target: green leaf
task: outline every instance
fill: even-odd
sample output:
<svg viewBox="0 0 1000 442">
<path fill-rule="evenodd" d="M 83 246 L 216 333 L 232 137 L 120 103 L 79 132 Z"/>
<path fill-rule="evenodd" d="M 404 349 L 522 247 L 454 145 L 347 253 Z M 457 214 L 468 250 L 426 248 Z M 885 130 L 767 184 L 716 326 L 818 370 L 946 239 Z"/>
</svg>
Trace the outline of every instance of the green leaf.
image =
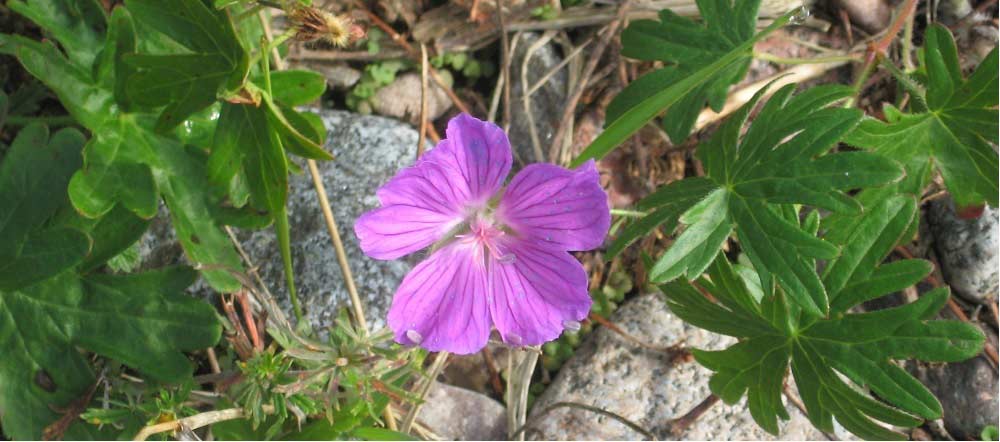
<svg viewBox="0 0 1000 442">
<path fill-rule="evenodd" d="M 996 48 L 983 60 L 974 73 L 967 78 L 962 77 L 954 41 L 949 31 L 940 25 L 932 25 L 927 30 L 923 57 L 927 80 L 927 94 L 924 100 L 929 107 L 925 112 L 904 113 L 886 104 L 885 123 L 868 117 L 845 141 L 853 145 L 867 148 L 904 163 L 909 178 L 901 185 L 900 191 L 919 195 L 929 182 L 930 175 L 923 172 L 928 164 L 934 164 L 940 172 L 959 209 L 986 203 L 996 207 L 1000 201 L 1000 185 L 997 152 L 989 145 L 998 141 L 998 100 L 996 92 L 998 85 L 998 57 Z"/>
<path fill-rule="evenodd" d="M 83 232 L 68 228 L 46 226 L 46 222 L 66 203 L 66 185 L 72 171 L 79 166 L 83 135 L 73 129 L 63 129 L 50 138 L 46 126 L 33 123 L 20 131 L 0 164 L 0 290 L 16 290 L 44 280 L 78 264 L 90 251 L 91 241 Z"/>
<path fill-rule="evenodd" d="M 292 107 L 310 104 L 319 99 L 326 90 L 326 78 L 318 72 L 302 70 L 286 70 L 282 71 L 272 72 L 270 77 L 272 93 L 272 98 L 279 103 Z M 254 80 L 258 84 L 262 84 L 262 81 Z"/>
<path fill-rule="evenodd" d="M 826 153 L 843 136 L 852 130 L 861 117 L 859 111 L 830 106 L 851 94 L 850 89 L 842 86 L 819 86 L 793 96 L 794 85 L 789 85 L 775 92 L 742 137 L 741 130 L 749 114 L 763 95 L 763 90 L 725 121 L 709 141 L 701 145 L 698 152 L 708 179 L 716 190 L 698 204 L 691 205 L 678 219 L 686 228 L 652 268 L 650 275 L 652 282 L 665 282 L 683 275 L 692 280 L 706 269 L 721 245 L 734 229 L 740 240 L 740 246 L 754 264 L 765 290 L 769 290 L 772 280 L 777 281 L 790 299 L 812 316 L 824 316 L 828 307 L 827 293 L 816 272 L 814 259 L 834 259 L 841 253 L 836 245 L 817 237 L 818 217 L 807 226 L 799 225 L 798 211 L 786 212 L 793 205 L 806 204 L 856 214 L 861 212 L 861 206 L 843 192 L 856 188 L 890 183 L 899 179 L 903 172 L 897 163 L 881 156 L 864 152 Z M 679 198 L 668 189 L 650 196 L 660 201 Z M 667 211 L 664 223 L 671 219 Z"/>
<path fill-rule="evenodd" d="M 571 162 L 570 167 L 576 167 L 590 159 L 599 159 L 603 157 L 663 111 L 675 105 L 693 91 L 697 90 L 725 69 L 732 69 L 740 64 L 756 42 L 787 23 L 793 14 L 790 12 L 773 21 L 768 27 L 733 48 L 720 57 L 651 95 L 646 91 L 643 99 L 613 120 L 597 138 L 578 156 Z"/>
<path fill-rule="evenodd" d="M 209 180 L 217 189 L 228 189 L 242 164 L 251 194 L 251 200 L 256 202 L 255 206 L 275 213 L 285 206 L 288 189 L 287 174 L 287 161 L 277 134 L 269 129 L 266 109 L 251 106 L 227 103 L 223 106 L 207 166 Z"/>
<path fill-rule="evenodd" d="M 661 287 L 671 310 L 684 320 L 698 327 L 739 338 L 738 343 L 722 351 L 692 351 L 697 361 L 714 372 L 709 384 L 712 392 L 728 403 L 737 403 L 745 393 L 751 414 L 762 428 L 777 436 L 777 418 L 788 418 L 780 396 L 789 366 L 811 422 L 822 431 L 834 431 L 833 419 L 859 437 L 879 440 L 902 439 L 903 435 L 879 425 L 875 421 L 902 427 L 921 425 L 923 419 L 939 419 L 942 412 L 940 404 L 921 383 L 898 365 L 897 361 L 916 359 L 935 362 L 964 360 L 980 352 L 985 338 L 978 328 L 961 322 L 932 320 L 947 301 L 948 289 L 932 290 L 915 302 L 891 309 L 859 314 L 839 314 L 828 318 L 815 318 L 800 325 L 784 326 L 789 313 L 782 308 L 783 289 L 759 301 L 723 254 L 719 254 L 708 275 L 695 283 L 676 281 Z M 912 259 L 904 264 L 888 264 L 862 279 L 873 286 L 887 286 L 873 279 L 884 270 L 894 287 L 909 279 L 896 277 L 896 270 L 914 267 Z M 874 234 L 898 238 L 898 229 L 883 229 Z M 881 260 L 885 256 L 874 247 L 862 247 Z M 902 196 L 902 211 L 913 210 Z M 886 217 L 884 213 L 867 218 Z"/>
<path fill-rule="evenodd" d="M 134 24 L 138 38 L 135 42 L 129 40 L 131 16 L 119 7 L 113 15 L 103 47 L 94 48 L 94 53 L 101 53 L 92 66 L 77 65 L 50 43 L 37 42 L 20 36 L 0 35 L 0 52 L 16 55 L 26 69 L 54 91 L 62 103 L 79 122 L 95 135 L 84 151 L 85 167 L 73 177 L 70 186 L 71 199 L 78 210 L 89 217 L 99 218 L 118 204 L 143 217 L 153 216 L 161 197 L 168 206 L 177 235 L 189 259 L 212 269 L 203 272 L 213 288 L 225 292 L 236 291 L 241 285 L 226 269 L 241 270 L 241 261 L 214 216 L 219 202 L 204 192 L 208 187 L 203 158 L 194 151 L 187 150 L 176 139 L 155 134 L 150 130 L 156 126 L 147 115 L 122 112 L 123 108 L 113 106 L 116 100 L 121 104 L 120 92 L 117 98 L 107 77 L 113 75 L 115 90 L 124 84 L 125 78 L 121 78 L 122 58 L 133 46 L 146 49 L 179 52 L 186 49 L 163 36 L 168 34 L 179 42 L 202 47 L 219 32 L 226 34 L 225 29 L 188 34 L 144 32 L 179 18 L 170 14 Z M 142 11 L 129 10 L 138 17 L 157 16 L 158 8 L 180 2 L 195 4 L 194 11 L 204 7 L 196 0 L 173 0 L 161 3 L 137 0 Z M 207 11 L 223 28 L 231 25 L 224 12 Z M 242 51 L 238 44 L 226 43 L 223 38 L 217 42 L 235 53 Z M 182 139 L 194 142 L 193 134 L 187 134 Z M 193 125 L 202 132 L 203 121 Z M 88 267 L 100 264 L 90 261 Z M 207 116 L 208 124 L 214 125 Z"/>
<path fill-rule="evenodd" d="M 0 408 L 5 411 L 2 422 L 5 434 L 15 439 L 41 439 L 41 430 L 62 415 L 55 411 L 84 395 L 96 379 L 85 357 L 76 346 L 123 361 L 156 381 L 176 382 L 190 376 L 192 365 L 181 352 L 213 346 L 222 333 L 212 306 L 184 294 L 183 290 L 195 280 L 196 272 L 185 268 L 174 268 L 161 271 L 124 276 L 98 275 L 82 279 L 72 273 L 65 273 L 22 290 L 0 292 L 0 347 L 4 348 L 4 358 L 0 359 Z"/>
<path fill-rule="evenodd" d="M 306 158 L 320 160 L 330 160 L 334 157 L 323 149 L 322 144 L 326 134 L 321 121 L 318 126 L 313 119 L 307 117 L 308 113 L 300 113 L 288 107 L 283 106 L 274 102 L 265 96 L 264 99 L 270 123 L 277 131 L 283 144 L 289 152 Z"/>
<path fill-rule="evenodd" d="M 97 57 L 104 40 L 104 30 L 107 25 L 103 7 L 98 0 L 12 0 L 7 3 L 10 9 L 26 17 L 48 31 L 52 38 L 62 46 L 73 64 L 84 66 L 90 66 Z"/>
<path fill-rule="evenodd" d="M 0 51 L 16 56 L 27 71 L 39 79 L 58 96 L 61 103 L 72 116 L 83 125 L 89 128 L 97 128 L 111 115 L 114 98 L 111 92 L 100 87 L 90 74 L 89 66 L 75 65 L 50 42 L 39 42 L 16 35 L 0 35 Z"/>
<path fill-rule="evenodd" d="M 356 437 L 362 440 L 379 441 L 398 441 L 403 440 L 408 441 L 421 440 L 408 434 L 377 427 L 361 427 L 354 430 L 351 434 Z"/>
<path fill-rule="evenodd" d="M 155 123 L 157 132 L 164 133 L 180 124 L 191 115 L 215 102 L 218 94 L 239 90 L 249 71 L 249 56 L 241 44 L 227 12 L 211 9 L 199 0 L 129 0 L 125 3 L 135 19 L 166 35 L 193 53 L 187 54 L 155 55 L 139 54 L 124 57 L 125 62 L 136 70 L 133 74 L 117 80 L 126 82 L 125 90 L 128 100 L 140 106 L 151 107 L 166 106 Z"/>
<path fill-rule="evenodd" d="M 850 284 L 862 284 L 867 282 L 879 265 L 901 239 L 916 215 L 916 202 L 913 197 L 899 195 L 886 198 L 867 210 L 863 217 L 859 218 L 855 224 L 842 227 L 847 230 L 841 256 L 826 267 L 824 275 L 824 284 L 830 292 L 831 301 L 838 302 L 838 311 L 844 311 L 857 304 L 856 299 L 837 300 L 843 288 Z M 881 295 L 891 293 L 882 291 Z M 830 233 L 839 235 L 838 231 Z M 858 296 L 856 291 L 854 297 Z"/>
<path fill-rule="evenodd" d="M 754 37 L 760 1 L 698 0 L 698 6 L 704 21 L 697 23 L 665 9 L 660 12 L 660 21 L 644 20 L 633 21 L 622 33 L 622 55 L 642 60 L 664 62 L 666 66 L 643 76 L 628 85 L 607 107 L 607 121 L 614 121 L 649 96 L 649 91 L 664 89 L 717 60 L 732 53 L 737 54 L 729 68 L 709 75 L 702 84 L 694 88 L 679 102 L 667 110 L 663 117 L 664 128 L 674 143 L 680 143 L 690 134 L 699 113 L 707 100 L 715 111 L 721 110 L 729 87 L 745 77 L 753 52 L 742 44 Z"/>
<path fill-rule="evenodd" d="M 616 239 L 606 252 L 606 259 L 611 260 L 638 238 L 646 235 L 661 225 L 665 231 L 672 232 L 676 226 L 678 217 L 696 203 L 707 195 L 712 190 L 716 189 L 716 185 L 710 180 L 703 178 L 692 178 L 675 181 L 662 187 L 638 203 L 639 208 L 647 209 L 656 208 L 652 213 L 628 225 Z"/>
<path fill-rule="evenodd" d="M 155 145 L 139 143 L 129 127 L 130 123 L 122 119 L 108 121 L 109 122 L 97 130 L 85 148 L 84 167 L 73 176 L 69 188 L 70 197 L 75 207 L 85 216 L 96 218 L 103 216 L 119 202 L 138 216 L 146 219 L 153 218 L 158 208 L 158 192 L 152 171 L 148 164 L 156 160 Z"/>
<path fill-rule="evenodd" d="M 693 279 L 702 273 L 715 255 L 709 256 L 707 262 L 698 251 L 717 251 L 728 236 L 731 230 L 726 211 L 729 193 L 722 189 L 717 189 L 685 212 L 680 221 L 688 225 L 687 229 L 679 236 L 670 248 L 654 265 L 650 271 L 650 279 L 654 282 L 666 282 L 685 274 L 688 279 Z"/>
</svg>

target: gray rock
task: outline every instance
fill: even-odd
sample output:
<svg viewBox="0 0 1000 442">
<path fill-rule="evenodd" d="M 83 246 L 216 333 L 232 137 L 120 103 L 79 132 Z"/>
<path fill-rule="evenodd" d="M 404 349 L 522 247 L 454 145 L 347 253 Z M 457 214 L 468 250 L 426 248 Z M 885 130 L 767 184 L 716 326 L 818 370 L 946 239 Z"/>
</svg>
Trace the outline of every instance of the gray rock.
<svg viewBox="0 0 1000 442">
<path fill-rule="evenodd" d="M 641 348 L 605 328 L 600 328 L 563 367 L 552 383 L 534 405 L 532 413 L 537 413 L 555 402 L 566 401 L 592 405 L 620 415 L 657 434 L 663 432 L 663 424 L 688 412 L 710 394 L 708 383 L 711 372 L 694 362 L 672 364 L 669 355 Z M 716 335 L 686 324 L 669 311 L 659 295 L 645 295 L 625 303 L 610 319 L 628 333 L 650 344 L 664 346 L 681 343 L 698 349 L 722 349 L 736 341 L 732 338 Z M 560 408 L 551 412 L 534 427 L 539 431 L 529 431 L 528 436 L 538 440 L 638 440 L 643 436 L 615 420 L 578 409 Z M 720 403 L 713 406 L 682 435 L 685 440 L 769 440 L 774 438 L 757 426 L 743 403 L 731 406 Z M 794 405 L 789 403 L 786 407 L 792 419 L 781 423 L 781 438 L 791 440 L 826 440 L 825 436 L 813 427 Z"/>
<path fill-rule="evenodd" d="M 337 159 L 318 163 L 354 278 L 363 303 L 370 329 L 375 330 L 385 326 L 385 319 L 394 292 L 402 278 L 411 269 L 411 263 L 402 260 L 378 261 L 367 257 L 361 251 L 353 231 L 353 223 L 362 213 L 379 205 L 374 192 L 400 169 L 413 163 L 418 133 L 405 123 L 377 116 L 365 116 L 339 111 L 319 111 L 327 130 L 326 148 Z M 288 208 L 291 230 L 291 249 L 299 297 L 304 311 L 313 328 L 320 331 L 331 326 L 340 308 L 349 307 L 350 303 L 341 269 L 337 260 L 308 171 L 303 163 L 304 173 L 291 176 Z M 266 283 L 287 313 L 291 315 L 282 263 L 272 228 L 259 231 L 238 232 L 237 236 Z M 139 245 L 143 269 L 186 261 L 163 210 Z M 212 292 L 200 281 L 191 291 L 208 297 Z"/>
<path fill-rule="evenodd" d="M 520 69 L 531 47 L 542 37 L 538 33 L 523 33 L 517 43 L 511 58 L 511 125 L 509 137 L 516 154 L 524 164 L 547 161 L 548 149 L 557 130 L 567 96 L 567 71 L 565 67 L 560 70 L 530 96 L 530 115 L 525 111 L 523 98 L 527 90 L 540 80 L 563 60 L 555 42 L 549 41 L 532 52 L 525 73 L 526 82 L 522 81 L 522 73 Z M 544 158 L 538 158 L 534 149 L 530 129 L 533 123 Z"/>
<path fill-rule="evenodd" d="M 472 391 L 438 382 L 430 390 L 418 415 L 418 420 L 428 426 L 431 431 L 444 440 L 506 440 L 506 411 L 502 404 L 484 395 Z"/>
<path fill-rule="evenodd" d="M 943 276 L 954 291 L 968 301 L 980 303 L 989 298 L 996 299 L 998 289 L 1000 261 L 997 251 L 1000 246 L 1000 225 L 998 225 L 998 209 L 987 206 L 978 219 L 961 219 L 956 214 L 953 202 L 950 198 L 942 198 L 929 203 L 925 215 L 928 226 L 934 238 L 934 248 L 942 268 Z"/>
<path fill-rule="evenodd" d="M 962 362 L 943 364 L 931 364 L 920 362 L 909 362 L 906 367 L 933 392 L 942 405 L 944 427 L 955 440 L 979 440 L 982 429 L 988 425 L 996 425 L 1000 419 L 998 415 L 998 376 L 984 354 Z M 982 327 L 988 339 L 996 347 L 997 339 L 997 331 Z"/>
<path fill-rule="evenodd" d="M 371 99 L 371 104 L 374 111 L 379 114 L 404 120 L 416 125 L 420 123 L 421 97 L 421 91 L 422 87 L 420 74 L 408 73 L 399 76 L 390 84 L 379 89 Z M 444 89 L 432 80 L 428 80 L 428 87 L 431 92 L 428 97 L 427 116 L 428 121 L 432 121 L 440 117 L 451 107 L 452 103 Z"/>
<path fill-rule="evenodd" d="M 335 90 L 347 90 L 356 84 L 360 79 L 362 75 L 361 71 L 351 67 L 345 63 L 335 63 L 331 64 L 316 62 L 301 65 L 297 67 L 313 70 L 321 73 L 326 79 L 329 87 Z"/>
</svg>

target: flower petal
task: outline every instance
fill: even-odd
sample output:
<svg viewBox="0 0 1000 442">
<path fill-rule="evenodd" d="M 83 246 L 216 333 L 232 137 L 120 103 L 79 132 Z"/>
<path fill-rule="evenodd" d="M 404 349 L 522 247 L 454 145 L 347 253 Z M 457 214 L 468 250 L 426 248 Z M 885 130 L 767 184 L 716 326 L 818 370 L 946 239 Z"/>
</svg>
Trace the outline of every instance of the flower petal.
<svg viewBox="0 0 1000 442">
<path fill-rule="evenodd" d="M 364 214 L 354 226 L 364 253 L 376 259 L 395 259 L 424 248 L 440 239 L 465 218 L 470 207 L 482 207 L 499 190 L 511 168 L 512 156 L 508 139 L 499 127 L 462 113 L 449 122 L 446 138 L 420 158 L 414 166 L 405 168 L 378 190 L 377 195 L 383 207 Z"/>
<path fill-rule="evenodd" d="M 526 167 L 512 179 L 497 208 L 497 218 L 522 238 L 537 241 L 559 250 L 576 251 L 590 250 L 598 247 L 602 244 L 610 226 L 610 213 L 606 194 L 600 186 L 598 173 L 593 161 L 589 161 L 573 171 L 550 164 L 532 164 Z"/>
<path fill-rule="evenodd" d="M 587 317 L 592 301 L 587 290 L 588 284 L 586 273 L 581 264 L 567 252 L 540 246 L 529 241 L 514 239 L 506 244 L 508 253 L 513 254 L 514 260 L 502 263 L 493 258 L 490 263 L 490 317 L 505 342 L 515 345 L 538 345 L 557 338 L 568 325 Z"/>
<path fill-rule="evenodd" d="M 480 120 L 464 113 L 451 119 L 446 130 L 446 138 L 449 142 L 449 159 L 455 168 L 461 172 L 470 200 L 478 204 L 484 204 L 499 190 L 510 171 L 512 163 L 512 153 L 510 143 L 507 136 L 501 128 L 492 123 Z"/>
<path fill-rule="evenodd" d="M 365 254 L 373 258 L 387 260 L 395 259 L 428 247 L 461 222 L 461 217 L 411 205 L 389 205 L 368 212 L 359 217 L 354 226 L 355 233 Z"/>
<path fill-rule="evenodd" d="M 489 310 L 487 306 L 487 275 L 482 265 L 477 265 L 469 247 L 461 244 L 453 244 L 436 251 L 427 259 L 416 266 L 403 280 L 394 297 L 388 317 L 389 324 L 394 332 L 396 341 L 405 345 L 418 345 L 430 351 L 447 351 L 457 354 L 469 354 L 477 352 L 486 345 L 490 331 Z"/>
</svg>

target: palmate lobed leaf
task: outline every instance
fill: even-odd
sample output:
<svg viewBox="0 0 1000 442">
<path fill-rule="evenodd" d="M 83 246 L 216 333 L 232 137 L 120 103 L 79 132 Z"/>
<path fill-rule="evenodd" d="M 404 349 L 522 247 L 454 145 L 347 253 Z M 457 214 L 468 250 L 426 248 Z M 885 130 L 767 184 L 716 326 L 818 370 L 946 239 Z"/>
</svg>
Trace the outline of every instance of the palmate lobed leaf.
<svg viewBox="0 0 1000 442">
<path fill-rule="evenodd" d="M 249 72 L 249 55 L 242 45 L 226 12 L 212 9 L 201 1 L 179 0 L 127 0 L 126 5 L 135 18 L 170 38 L 192 52 L 188 54 L 128 54 L 123 61 L 133 69 L 127 76 L 115 80 L 125 84 L 124 89 L 129 101 L 142 106 L 153 107 L 165 106 L 155 125 L 157 131 L 162 133 L 174 128 L 196 112 L 215 102 L 219 93 L 234 92 L 240 88 Z"/>
<path fill-rule="evenodd" d="M 998 141 L 998 56 L 996 47 L 967 79 L 962 76 L 954 40 L 949 31 L 940 25 L 932 25 L 927 30 L 923 49 L 924 71 L 926 75 L 926 96 L 919 101 L 927 105 L 927 110 L 910 113 L 904 113 L 890 105 L 885 105 L 885 122 L 870 118 L 865 119 L 845 141 L 853 145 L 867 148 L 899 160 L 906 167 L 908 178 L 900 186 L 899 191 L 919 195 L 931 179 L 929 164 L 939 170 L 959 209 L 986 204 L 997 206 L 1000 201 L 1000 184 L 997 152 L 989 145 Z"/>
<path fill-rule="evenodd" d="M 15 439 L 41 439 L 43 429 L 60 416 L 59 410 L 85 395 L 96 380 L 86 357 L 77 346 L 120 360 L 158 381 L 177 381 L 190 375 L 191 366 L 181 352 L 215 345 L 222 330 L 211 306 L 182 293 L 197 274 L 186 267 L 126 276 L 85 274 L 136 241 L 148 224 L 120 206 L 111 210 L 109 217 L 91 220 L 78 215 L 70 206 L 66 188 L 73 171 L 80 165 L 84 137 L 74 129 L 64 129 L 50 136 L 45 127 L 34 123 L 21 130 L 0 166 L 0 229 L 4 252 L 0 254 L 0 362 L 0 412 L 4 434 Z M 69 438 L 89 437 L 79 421 L 66 433 Z"/>
<path fill-rule="evenodd" d="M 762 95 L 762 91 L 725 121 L 711 139 L 699 147 L 698 155 L 705 167 L 707 179 L 699 178 L 700 195 L 707 195 L 699 201 L 681 199 L 662 207 L 672 207 L 656 214 L 671 228 L 678 221 L 686 227 L 672 245 L 650 269 L 651 280 L 660 284 L 682 276 L 690 280 L 698 277 L 709 265 L 724 241 L 735 231 L 744 250 L 759 274 L 762 285 L 769 293 L 775 281 L 783 288 L 789 299 L 812 316 L 825 316 L 829 303 L 826 290 L 814 268 L 814 259 L 835 259 L 840 253 L 840 246 L 815 237 L 818 217 L 811 230 L 800 226 L 795 212 L 786 217 L 781 208 L 794 204 L 806 204 L 834 211 L 856 214 L 861 212 L 860 204 L 845 194 L 847 190 L 890 183 L 902 177 L 902 168 L 892 160 L 867 152 L 827 153 L 844 135 L 852 130 L 861 118 L 860 111 L 829 106 L 850 95 L 850 89 L 842 86 L 819 86 L 793 96 L 794 86 L 781 87 L 765 105 L 744 135 L 740 136 L 741 128 Z M 681 207 L 685 210 L 677 219 L 673 213 Z M 656 223 L 643 221 L 641 229 Z"/>
<path fill-rule="evenodd" d="M 792 315 L 783 290 L 777 290 L 773 296 L 753 297 L 749 280 L 732 267 L 723 253 L 718 255 L 706 275 L 695 282 L 674 281 L 661 287 L 671 310 L 686 321 L 708 330 L 740 338 L 740 343 L 721 351 L 693 351 L 698 362 L 716 372 L 709 383 L 713 392 L 728 403 L 736 403 L 745 393 L 752 416 L 767 431 L 778 434 L 778 418 L 788 418 L 779 396 L 787 372 L 790 368 L 811 422 L 822 431 L 833 431 L 833 418 L 854 434 L 867 439 L 901 439 L 905 437 L 874 422 L 906 427 L 919 425 L 923 419 L 938 419 L 942 412 L 940 404 L 921 383 L 893 362 L 908 359 L 943 362 L 957 361 L 972 357 L 981 351 L 985 336 L 975 327 L 961 322 L 932 320 L 947 300 L 949 290 L 942 288 L 926 293 L 918 301 L 895 308 L 860 314 L 844 314 L 852 306 L 912 285 L 929 272 L 929 263 L 917 259 L 879 265 L 908 227 L 909 220 L 917 214 L 914 198 L 899 195 L 886 198 L 845 229 L 856 233 L 842 255 L 828 265 L 823 280 L 833 297 L 830 317 L 810 318 L 797 323 L 786 320 Z M 696 287 L 712 295 L 714 303 Z"/>
<path fill-rule="evenodd" d="M 648 96 L 650 90 L 664 89 L 734 50 L 739 54 L 728 69 L 713 74 L 700 85 L 694 88 L 663 114 L 663 126 L 674 143 L 679 143 L 689 135 L 700 111 L 707 101 L 714 110 L 720 110 L 725 101 L 729 86 L 741 80 L 747 72 L 752 56 L 750 48 L 738 49 L 741 44 L 751 39 L 755 32 L 760 1 L 698 0 L 697 5 L 703 20 L 702 24 L 677 15 L 667 9 L 660 11 L 659 21 L 641 20 L 634 21 L 622 33 L 622 55 L 640 60 L 665 62 L 666 66 L 649 73 L 628 85 L 607 107 L 607 121 L 614 121 Z"/>
<path fill-rule="evenodd" d="M 60 416 L 55 411 L 84 395 L 96 380 L 85 356 L 73 347 L 78 346 L 122 361 L 156 380 L 176 382 L 190 375 L 191 365 L 181 352 L 213 346 L 222 333 L 211 305 L 183 294 L 183 290 L 194 281 L 196 273 L 191 269 L 176 268 L 126 276 L 105 275 L 82 278 L 70 271 L 18 291 L 0 291 L 0 344 L 5 350 L 0 366 L 0 408 L 3 412 L 4 433 L 15 439 L 41 439 L 41 430 Z"/>
</svg>

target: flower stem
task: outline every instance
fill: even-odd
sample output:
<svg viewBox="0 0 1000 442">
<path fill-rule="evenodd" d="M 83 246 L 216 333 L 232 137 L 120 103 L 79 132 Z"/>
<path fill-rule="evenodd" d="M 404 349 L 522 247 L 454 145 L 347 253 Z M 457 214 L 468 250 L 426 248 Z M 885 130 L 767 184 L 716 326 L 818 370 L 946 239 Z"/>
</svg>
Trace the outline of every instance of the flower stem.
<svg viewBox="0 0 1000 442">
<path fill-rule="evenodd" d="M 400 428 L 401 432 L 405 433 L 409 433 L 422 405 L 424 399 L 427 395 L 431 387 L 442 370 L 450 354 L 447 350 L 438 353 L 430 368 L 428 375 L 425 381 L 422 385 L 418 393 L 419 400 L 414 404 L 406 416 Z"/>
<path fill-rule="evenodd" d="M 758 59 L 787 65 L 818 64 L 851 61 L 859 61 L 861 58 L 861 54 L 854 54 L 814 57 L 815 58 L 790 58 L 782 57 L 762 52 L 754 52 L 753 57 Z"/>
<path fill-rule="evenodd" d="M 647 214 L 646 212 L 629 210 L 617 209 L 611 209 L 610 212 L 611 215 L 616 216 L 628 217 L 639 218 L 646 216 Z"/>
</svg>

